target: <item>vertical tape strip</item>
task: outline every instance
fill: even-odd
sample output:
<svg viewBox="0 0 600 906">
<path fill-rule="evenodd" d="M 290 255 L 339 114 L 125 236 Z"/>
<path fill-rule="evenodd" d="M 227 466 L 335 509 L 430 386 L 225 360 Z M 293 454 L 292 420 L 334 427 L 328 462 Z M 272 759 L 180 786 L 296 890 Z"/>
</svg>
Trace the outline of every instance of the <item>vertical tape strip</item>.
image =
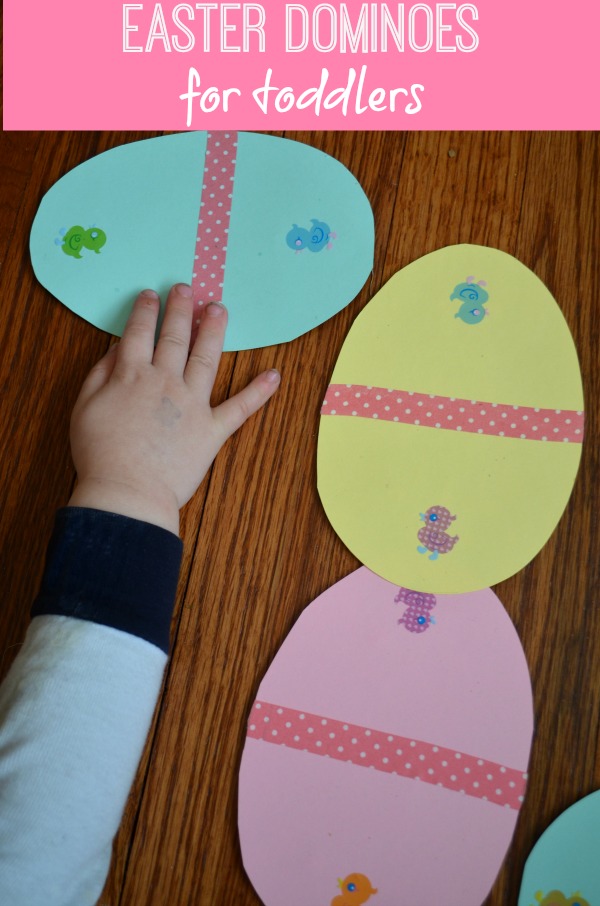
<svg viewBox="0 0 600 906">
<path fill-rule="evenodd" d="M 224 280 L 237 152 L 238 132 L 208 132 L 198 222 L 192 283 L 193 296 L 196 307 L 192 335 L 192 343 L 198 330 L 200 310 L 204 304 L 213 301 L 222 302 Z"/>
</svg>

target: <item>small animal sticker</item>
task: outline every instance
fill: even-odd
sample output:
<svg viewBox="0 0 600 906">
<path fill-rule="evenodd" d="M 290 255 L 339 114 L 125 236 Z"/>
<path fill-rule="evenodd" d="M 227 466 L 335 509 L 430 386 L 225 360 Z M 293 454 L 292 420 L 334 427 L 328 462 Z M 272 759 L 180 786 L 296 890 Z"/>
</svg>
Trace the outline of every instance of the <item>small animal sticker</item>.
<svg viewBox="0 0 600 906">
<path fill-rule="evenodd" d="M 286 242 L 289 247 L 298 253 L 307 248 L 312 252 L 320 252 L 325 248 L 332 249 L 332 240 L 337 238 L 336 233 L 332 232 L 328 224 L 322 221 L 315 219 L 311 219 L 312 228 L 306 229 L 294 224 L 292 228 L 288 233 L 286 237 Z"/>
<path fill-rule="evenodd" d="M 582 897 L 578 892 L 574 894 L 569 898 L 559 891 L 555 890 L 544 896 L 540 890 L 535 894 L 535 898 L 540 906 L 590 906 L 589 902 Z"/>
<path fill-rule="evenodd" d="M 426 512 L 420 514 L 420 518 L 426 525 L 418 531 L 418 538 L 421 543 L 417 548 L 418 552 L 422 554 L 430 552 L 429 560 L 436 561 L 439 555 L 449 553 L 459 540 L 459 536 L 451 536 L 445 531 L 457 517 L 451 514 L 447 508 L 438 505 L 430 507 Z"/>
<path fill-rule="evenodd" d="M 401 587 L 394 599 L 395 603 L 405 604 L 407 608 L 398 624 L 404 626 L 406 630 L 415 633 L 421 633 L 427 630 L 431 624 L 435 624 L 435 620 L 430 613 L 436 605 L 436 598 L 433 594 L 416 591 Z"/>
<path fill-rule="evenodd" d="M 486 282 L 482 280 L 475 283 L 473 276 L 468 276 L 465 282 L 458 284 L 454 289 L 449 300 L 458 300 L 461 304 L 459 310 L 454 317 L 460 319 L 467 324 L 477 324 L 482 322 L 485 317 L 489 314 L 488 310 L 484 308 L 484 303 L 488 301 L 489 295 L 485 288 Z"/>
<path fill-rule="evenodd" d="M 377 894 L 377 889 L 373 888 L 368 877 L 363 874 L 357 873 L 349 874 L 345 879 L 338 879 L 338 885 L 343 892 L 331 900 L 331 906 L 360 906 L 368 901 L 372 895 Z"/>
<path fill-rule="evenodd" d="M 106 232 L 94 226 L 86 230 L 81 226 L 77 225 L 72 227 L 68 230 L 64 229 L 60 230 L 61 239 L 55 239 L 55 244 L 61 247 L 64 253 L 78 259 L 82 259 L 81 249 L 84 248 L 99 254 L 100 250 L 105 244 L 107 240 Z"/>
</svg>

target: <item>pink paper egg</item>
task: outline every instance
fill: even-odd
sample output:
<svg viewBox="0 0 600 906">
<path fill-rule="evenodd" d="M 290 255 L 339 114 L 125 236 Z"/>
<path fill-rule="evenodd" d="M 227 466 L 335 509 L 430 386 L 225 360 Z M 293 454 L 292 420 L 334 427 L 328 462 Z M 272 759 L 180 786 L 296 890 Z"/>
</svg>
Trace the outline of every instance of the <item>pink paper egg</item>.
<svg viewBox="0 0 600 906">
<path fill-rule="evenodd" d="M 510 842 L 524 795 L 533 727 L 532 700 L 528 668 L 518 636 L 502 604 L 490 589 L 459 595 L 429 595 L 398 587 L 362 567 L 322 594 L 299 618 L 263 679 L 249 716 L 247 737 L 240 770 L 239 827 L 244 867 L 265 906 L 420 906 L 480 906 L 492 886 Z"/>
</svg>

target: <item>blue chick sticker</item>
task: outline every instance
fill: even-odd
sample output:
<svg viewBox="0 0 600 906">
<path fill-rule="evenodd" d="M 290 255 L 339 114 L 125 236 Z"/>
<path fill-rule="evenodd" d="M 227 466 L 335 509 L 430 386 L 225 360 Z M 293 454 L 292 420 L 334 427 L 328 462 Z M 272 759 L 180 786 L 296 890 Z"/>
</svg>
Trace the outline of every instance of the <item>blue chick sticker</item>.
<svg viewBox="0 0 600 906">
<path fill-rule="evenodd" d="M 454 317 L 460 319 L 467 324 L 477 324 L 482 322 L 485 317 L 489 314 L 488 310 L 484 308 L 484 303 L 488 301 L 489 295 L 487 291 L 484 287 L 487 285 L 485 281 L 474 282 L 474 277 L 468 276 L 466 281 L 457 285 L 454 289 L 450 297 L 451 301 L 456 299 L 461 302 L 459 310 Z"/>
<path fill-rule="evenodd" d="M 336 234 L 332 232 L 328 224 L 322 221 L 315 219 L 311 219 L 312 229 L 306 229 L 295 224 L 286 236 L 286 242 L 289 248 L 298 253 L 308 248 L 311 252 L 320 252 L 325 248 L 332 249 L 332 240 L 337 238 Z"/>
</svg>

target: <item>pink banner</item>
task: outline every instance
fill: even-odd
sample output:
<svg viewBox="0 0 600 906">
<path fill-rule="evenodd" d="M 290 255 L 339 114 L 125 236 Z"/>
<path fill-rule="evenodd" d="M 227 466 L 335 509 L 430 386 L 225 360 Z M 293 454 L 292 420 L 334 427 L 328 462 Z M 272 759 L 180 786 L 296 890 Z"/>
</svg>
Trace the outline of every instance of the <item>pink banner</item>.
<svg viewBox="0 0 600 906">
<path fill-rule="evenodd" d="M 584 0 L 551 6 L 541 0 L 479 0 L 473 3 L 317 2 L 288 3 L 277 0 L 246 3 L 212 2 L 194 3 L 103 0 L 99 3 L 58 4 L 39 0 L 6 0 L 4 7 L 4 129 L 377 129 L 596 129 L 600 125 L 596 38 L 600 30 L 600 3 Z"/>
</svg>

